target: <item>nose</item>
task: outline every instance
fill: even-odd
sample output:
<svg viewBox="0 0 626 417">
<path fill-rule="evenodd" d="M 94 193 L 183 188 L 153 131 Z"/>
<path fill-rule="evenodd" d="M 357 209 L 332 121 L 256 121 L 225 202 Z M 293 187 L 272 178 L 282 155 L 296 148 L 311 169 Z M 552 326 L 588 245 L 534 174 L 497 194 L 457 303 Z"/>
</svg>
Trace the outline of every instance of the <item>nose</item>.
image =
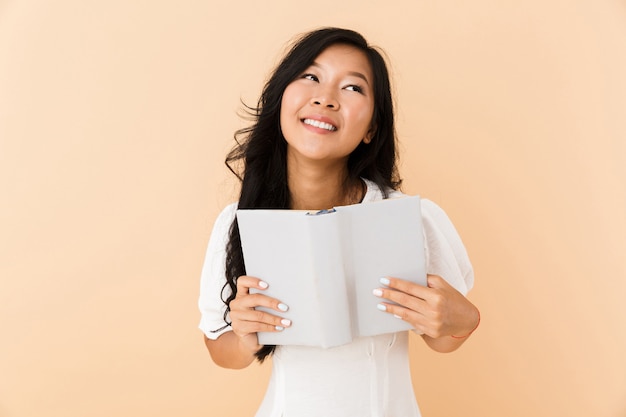
<svg viewBox="0 0 626 417">
<path fill-rule="evenodd" d="M 334 96 L 327 92 L 321 92 L 317 96 L 311 99 L 311 104 L 314 106 L 321 106 L 325 107 L 329 109 L 335 110 L 339 109 L 339 103 L 334 97 Z"/>
</svg>

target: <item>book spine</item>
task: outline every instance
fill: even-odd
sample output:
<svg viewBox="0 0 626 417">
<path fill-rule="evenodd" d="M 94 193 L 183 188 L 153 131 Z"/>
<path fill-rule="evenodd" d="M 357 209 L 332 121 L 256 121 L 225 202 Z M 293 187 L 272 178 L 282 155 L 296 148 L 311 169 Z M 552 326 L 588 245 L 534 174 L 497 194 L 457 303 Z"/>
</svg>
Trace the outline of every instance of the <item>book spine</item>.
<svg viewBox="0 0 626 417">
<path fill-rule="evenodd" d="M 308 217 L 311 240 L 311 249 L 315 267 L 314 276 L 315 296 L 317 300 L 321 325 L 321 347 L 330 347 L 348 343 L 352 340 L 352 334 L 350 322 L 350 310 L 347 293 L 340 232 L 339 217 L 335 211 L 321 215 Z"/>
</svg>

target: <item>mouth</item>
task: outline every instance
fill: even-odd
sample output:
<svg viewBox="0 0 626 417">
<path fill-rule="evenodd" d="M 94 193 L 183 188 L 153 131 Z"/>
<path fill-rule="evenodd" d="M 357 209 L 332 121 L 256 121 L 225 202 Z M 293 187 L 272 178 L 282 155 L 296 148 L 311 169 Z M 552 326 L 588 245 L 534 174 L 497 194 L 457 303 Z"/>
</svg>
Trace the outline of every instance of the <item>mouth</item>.
<svg viewBox="0 0 626 417">
<path fill-rule="evenodd" d="M 302 120 L 303 123 L 314 127 L 330 131 L 336 131 L 337 127 L 329 123 L 322 122 L 317 120 L 309 119 L 308 118 Z"/>
</svg>

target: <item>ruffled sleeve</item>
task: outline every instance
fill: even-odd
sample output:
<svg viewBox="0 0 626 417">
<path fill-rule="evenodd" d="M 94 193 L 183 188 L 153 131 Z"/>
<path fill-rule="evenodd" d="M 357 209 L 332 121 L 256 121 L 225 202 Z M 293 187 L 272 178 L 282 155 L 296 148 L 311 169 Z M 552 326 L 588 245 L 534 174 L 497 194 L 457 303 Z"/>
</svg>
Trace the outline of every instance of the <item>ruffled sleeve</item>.
<svg viewBox="0 0 626 417">
<path fill-rule="evenodd" d="M 223 333 L 231 330 L 224 319 L 226 307 L 222 299 L 228 297 L 231 293 L 229 288 L 225 288 L 222 295 L 222 291 L 226 282 L 225 271 L 226 247 L 229 235 L 229 230 L 235 215 L 238 204 L 234 203 L 224 208 L 216 220 L 208 244 L 201 276 L 200 294 L 198 303 L 201 314 L 199 327 L 209 339 L 216 339 Z"/>
<path fill-rule="evenodd" d="M 442 277 L 452 286 L 464 295 L 473 287 L 474 279 L 473 269 L 466 250 L 454 226 L 444 211 L 436 203 L 422 198 L 421 203 L 426 248 L 426 266 L 427 274 L 437 275 Z"/>
</svg>

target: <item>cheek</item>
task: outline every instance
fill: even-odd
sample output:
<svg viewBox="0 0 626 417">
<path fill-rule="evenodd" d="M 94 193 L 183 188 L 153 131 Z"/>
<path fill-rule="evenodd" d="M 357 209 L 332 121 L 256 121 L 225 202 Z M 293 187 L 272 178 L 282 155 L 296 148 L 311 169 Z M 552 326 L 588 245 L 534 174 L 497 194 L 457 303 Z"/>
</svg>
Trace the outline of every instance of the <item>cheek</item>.
<svg viewBox="0 0 626 417">
<path fill-rule="evenodd" d="M 296 84 L 292 83 L 286 87 L 283 93 L 281 101 L 281 115 L 283 111 L 286 113 L 295 111 L 298 107 L 301 100 L 302 93 Z"/>
<path fill-rule="evenodd" d="M 282 97 L 281 101 L 281 105 L 280 116 L 281 125 L 292 117 L 297 113 L 297 98 L 298 96 L 290 84 L 285 90 Z"/>
<path fill-rule="evenodd" d="M 372 123 L 373 113 L 373 108 L 366 106 L 367 107 L 361 108 L 354 112 L 352 120 L 354 120 L 356 125 L 359 127 L 359 131 L 363 134 L 367 133 L 370 129 Z"/>
</svg>

